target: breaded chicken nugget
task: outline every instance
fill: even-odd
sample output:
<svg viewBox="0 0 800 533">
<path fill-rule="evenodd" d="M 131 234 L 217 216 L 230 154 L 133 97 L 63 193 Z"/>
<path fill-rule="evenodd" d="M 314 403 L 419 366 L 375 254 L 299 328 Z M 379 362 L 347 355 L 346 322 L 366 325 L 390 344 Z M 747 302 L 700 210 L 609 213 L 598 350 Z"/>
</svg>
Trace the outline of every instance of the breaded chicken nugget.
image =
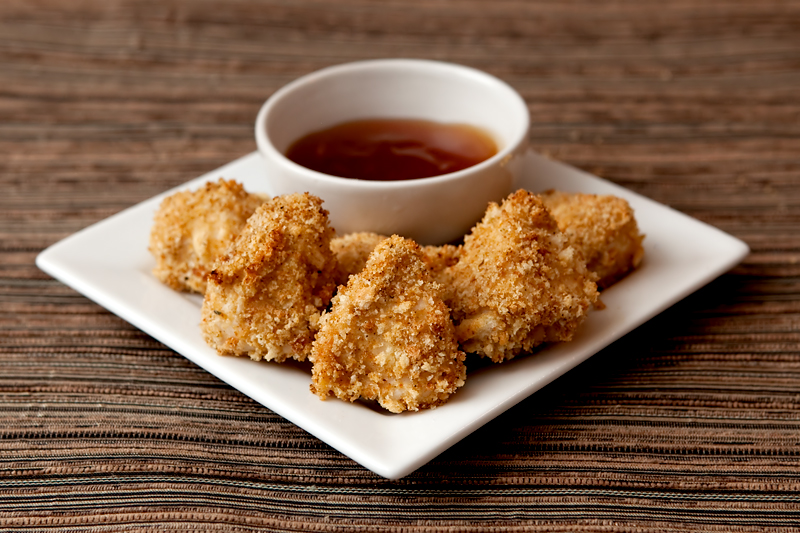
<svg viewBox="0 0 800 533">
<path fill-rule="evenodd" d="M 336 258 L 338 270 L 337 284 L 342 285 L 346 284 L 350 275 L 356 274 L 362 271 L 366 264 L 368 257 L 377 245 L 388 237 L 383 235 L 369 232 L 356 232 L 334 237 L 331 242 L 331 248 Z"/>
<path fill-rule="evenodd" d="M 418 245 L 412 241 L 395 236 L 382 241 L 371 254 L 364 269 L 352 277 L 333 299 L 331 310 L 322 317 L 319 332 L 313 346 L 311 358 L 313 363 L 311 391 L 323 399 L 333 396 L 352 402 L 359 398 L 375 400 L 391 412 L 414 411 L 439 405 L 464 384 L 466 376 L 465 354 L 458 349 L 449 310 L 440 297 L 441 287 L 431 279 Z"/>
<path fill-rule="evenodd" d="M 442 283 L 438 278 L 447 268 L 452 266 L 458 262 L 461 249 L 459 246 L 448 244 L 437 246 L 429 245 L 421 247 L 423 254 L 423 258 L 429 270 L 436 280 Z"/>
<path fill-rule="evenodd" d="M 206 277 L 215 258 L 225 250 L 244 227 L 247 220 L 265 199 L 254 194 L 248 194 L 237 181 L 221 179 L 214 183 L 210 182 L 196 191 L 182 191 L 165 198 L 156 214 L 150 236 L 149 249 L 156 259 L 156 265 L 152 272 L 158 279 L 175 290 L 205 293 Z"/>
<path fill-rule="evenodd" d="M 644 253 L 642 242 L 644 237 L 639 231 L 632 208 L 624 199 L 608 195 L 599 195 L 561 192 L 550 190 L 541 195 L 545 205 L 554 217 L 561 231 L 565 233 L 573 246 L 583 254 L 587 262 L 587 267 L 598 276 L 598 287 L 605 288 L 613 284 L 639 265 Z"/>
<path fill-rule="evenodd" d="M 203 304 L 201 326 L 206 342 L 223 355 L 248 355 L 255 360 L 265 359 L 281 362 L 288 358 L 304 361 L 309 353 L 320 315 L 329 302 L 335 288 L 334 277 L 335 262 L 330 247 L 333 229 L 329 227 L 327 213 L 322 207 L 322 200 L 307 193 L 277 197 L 258 208 L 229 250 L 218 259 L 208 277 L 208 285 Z"/>
<path fill-rule="evenodd" d="M 570 340 L 575 330 L 584 320 L 589 309 L 598 297 L 594 276 L 587 270 L 582 256 L 571 246 L 537 195 L 521 190 L 512 194 L 500 205 L 491 202 L 484 217 L 465 239 L 458 262 L 447 270 L 453 284 L 449 301 L 456 324 L 457 337 L 464 351 L 477 353 L 496 362 L 507 360 L 544 342 Z"/>
<path fill-rule="evenodd" d="M 335 237 L 331 242 L 332 249 L 337 259 L 339 274 L 337 281 L 340 285 L 346 284 L 349 276 L 361 272 L 365 266 L 370 254 L 380 242 L 388 238 L 387 236 L 369 232 L 358 232 Z M 421 247 L 424 261 L 435 278 L 447 267 L 457 262 L 459 247 L 451 245 Z"/>
<path fill-rule="evenodd" d="M 451 274 L 451 267 L 459 261 L 461 250 L 461 246 L 446 244 L 447 245 L 436 246 L 430 245 L 421 247 L 423 254 L 423 259 L 432 277 L 442 288 L 442 299 L 446 302 L 450 301 L 453 296 L 453 282 Z"/>
</svg>

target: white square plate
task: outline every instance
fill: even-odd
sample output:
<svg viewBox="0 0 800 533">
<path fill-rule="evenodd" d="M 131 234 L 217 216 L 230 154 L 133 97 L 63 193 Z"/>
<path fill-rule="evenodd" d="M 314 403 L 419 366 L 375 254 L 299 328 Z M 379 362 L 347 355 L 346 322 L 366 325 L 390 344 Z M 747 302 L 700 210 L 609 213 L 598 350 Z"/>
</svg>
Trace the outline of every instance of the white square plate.
<svg viewBox="0 0 800 533">
<path fill-rule="evenodd" d="M 396 479 L 413 472 L 455 443 L 638 326 L 737 264 L 750 251 L 744 243 L 710 226 L 628 190 L 564 164 L 530 153 L 523 162 L 524 173 L 517 187 L 539 192 L 551 188 L 569 191 L 617 195 L 630 201 L 641 229 L 646 235 L 644 260 L 640 268 L 601 295 L 606 309 L 592 312 L 572 342 L 550 346 L 537 353 L 470 373 L 466 384 L 445 405 L 433 410 L 395 415 L 379 412 L 365 405 L 334 400 L 321 401 L 309 391 L 310 375 L 296 366 L 254 362 L 245 358 L 221 357 L 203 342 L 199 329 L 201 298 L 172 291 L 150 275 L 155 262 L 146 248 L 154 213 L 169 191 L 123 211 L 56 243 L 38 256 L 37 264 L 41 269 L 147 333 L 221 379 L 381 476 Z M 252 192 L 263 190 L 264 172 L 260 155 L 255 152 L 179 187 L 192 190 L 207 181 L 222 177 L 239 180 Z"/>
</svg>

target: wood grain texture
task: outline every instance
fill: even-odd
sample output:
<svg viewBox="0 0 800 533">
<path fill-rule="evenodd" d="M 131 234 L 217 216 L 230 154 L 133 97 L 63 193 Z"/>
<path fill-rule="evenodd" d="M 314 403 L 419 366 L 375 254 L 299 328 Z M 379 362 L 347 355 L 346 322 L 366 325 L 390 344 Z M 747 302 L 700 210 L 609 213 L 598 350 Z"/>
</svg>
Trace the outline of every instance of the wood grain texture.
<svg viewBox="0 0 800 533">
<path fill-rule="evenodd" d="M 800 520 L 800 22 L 800 1 L 643 1 L 306 0 L 5 0 L 0 3 L 0 371 L 0 529 L 39 531 L 214 530 L 227 531 L 795 531 Z M 273 91 L 300 75 L 340 62 L 383 57 L 430 57 L 474 66 L 503 78 L 524 95 L 532 115 L 530 139 L 536 149 L 644 194 L 744 239 L 753 251 L 741 265 L 657 317 L 401 481 L 383 480 L 35 268 L 34 258 L 41 249 L 97 221 L 254 150 L 252 126 L 258 108 Z"/>
</svg>

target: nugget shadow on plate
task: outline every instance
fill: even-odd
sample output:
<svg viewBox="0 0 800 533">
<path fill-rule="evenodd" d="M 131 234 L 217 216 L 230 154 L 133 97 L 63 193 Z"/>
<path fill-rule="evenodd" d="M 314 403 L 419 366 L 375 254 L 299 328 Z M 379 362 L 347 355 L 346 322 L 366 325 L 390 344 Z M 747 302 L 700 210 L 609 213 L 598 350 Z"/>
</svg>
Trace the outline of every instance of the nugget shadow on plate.
<svg viewBox="0 0 800 533">
<path fill-rule="evenodd" d="M 353 405 L 359 405 L 373 411 L 378 414 L 385 416 L 397 416 L 403 413 L 394 413 L 386 409 L 379 404 L 377 400 L 369 400 L 362 398 L 360 398 L 352 402 Z"/>
<path fill-rule="evenodd" d="M 311 377 L 312 371 L 312 364 L 309 360 L 303 361 L 299 361 L 292 359 L 288 359 L 279 365 L 283 367 L 288 367 L 293 369 L 298 370 L 307 375 Z"/>
</svg>

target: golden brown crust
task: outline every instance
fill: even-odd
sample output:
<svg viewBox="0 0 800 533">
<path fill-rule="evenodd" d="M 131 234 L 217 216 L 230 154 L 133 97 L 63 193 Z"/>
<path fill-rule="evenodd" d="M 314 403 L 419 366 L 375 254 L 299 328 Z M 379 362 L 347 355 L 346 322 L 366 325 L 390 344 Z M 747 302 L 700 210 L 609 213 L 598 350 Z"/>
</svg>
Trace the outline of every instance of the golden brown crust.
<svg viewBox="0 0 800 533">
<path fill-rule="evenodd" d="M 334 237 L 331 242 L 331 248 L 337 261 L 338 269 L 337 284 L 341 285 L 345 285 L 349 277 L 362 271 L 370 254 L 379 243 L 389 237 L 369 232 L 358 232 Z"/>
<path fill-rule="evenodd" d="M 582 256 L 571 247 L 538 196 L 521 190 L 509 196 L 501 205 L 491 203 L 483 219 L 465 239 L 458 262 L 446 271 L 453 285 L 447 299 L 452 310 L 458 339 L 465 351 L 474 352 L 498 362 L 507 360 L 544 342 L 570 340 L 598 297 L 593 275 L 587 270 Z"/>
<path fill-rule="evenodd" d="M 587 267 L 598 276 L 598 286 L 605 289 L 626 275 L 640 264 L 644 251 L 642 246 L 643 236 L 639 231 L 632 208 L 624 199 L 612 196 L 562 192 L 550 190 L 541 195 L 545 205 L 550 211 L 562 232 L 566 234 L 570 241 L 584 256 L 587 262 Z"/>
<path fill-rule="evenodd" d="M 230 244 L 244 227 L 247 220 L 264 199 L 254 194 L 247 193 L 242 185 L 232 180 L 221 179 L 216 182 L 209 182 L 196 191 L 182 191 L 165 198 L 156 213 L 150 236 L 149 249 L 157 261 L 152 274 L 171 288 L 181 291 L 205 293 L 206 277 L 216 257 L 226 250 Z"/>
<path fill-rule="evenodd" d="M 335 237 L 331 242 L 331 247 L 337 260 L 339 272 L 338 284 L 342 285 L 346 284 L 349 277 L 362 271 L 370 254 L 380 242 L 388 238 L 384 235 L 368 232 L 357 232 Z M 423 256 L 423 260 L 436 280 L 445 269 L 458 261 L 459 247 L 452 245 L 434 246 L 420 246 Z"/>
<path fill-rule="evenodd" d="M 320 314 L 328 304 L 335 288 L 334 275 L 335 262 L 329 245 L 334 232 L 328 225 L 327 211 L 322 208 L 322 200 L 306 193 L 277 197 L 258 208 L 230 249 L 218 259 L 208 277 L 208 286 L 203 304 L 201 329 L 207 342 L 223 355 L 247 355 L 256 360 L 266 359 L 281 362 L 288 358 L 305 360 L 310 351 Z"/>
<path fill-rule="evenodd" d="M 458 262 L 461 249 L 460 246 L 447 244 L 438 246 L 429 245 L 420 247 L 423 253 L 423 259 L 429 270 L 435 278 L 446 269 L 452 266 Z"/>
<path fill-rule="evenodd" d="M 441 404 L 463 384 L 466 376 L 465 354 L 458 349 L 453 326 L 448 309 L 441 299 L 441 288 L 431 278 L 418 245 L 412 241 L 395 236 L 380 242 L 370 256 L 364 269 L 350 278 L 348 284 L 334 297 L 331 310 L 322 317 L 319 331 L 312 350 L 313 372 L 311 390 L 323 399 L 333 396 L 350 402 L 360 398 L 376 400 L 385 408 L 393 412 L 431 408 Z"/>
</svg>

